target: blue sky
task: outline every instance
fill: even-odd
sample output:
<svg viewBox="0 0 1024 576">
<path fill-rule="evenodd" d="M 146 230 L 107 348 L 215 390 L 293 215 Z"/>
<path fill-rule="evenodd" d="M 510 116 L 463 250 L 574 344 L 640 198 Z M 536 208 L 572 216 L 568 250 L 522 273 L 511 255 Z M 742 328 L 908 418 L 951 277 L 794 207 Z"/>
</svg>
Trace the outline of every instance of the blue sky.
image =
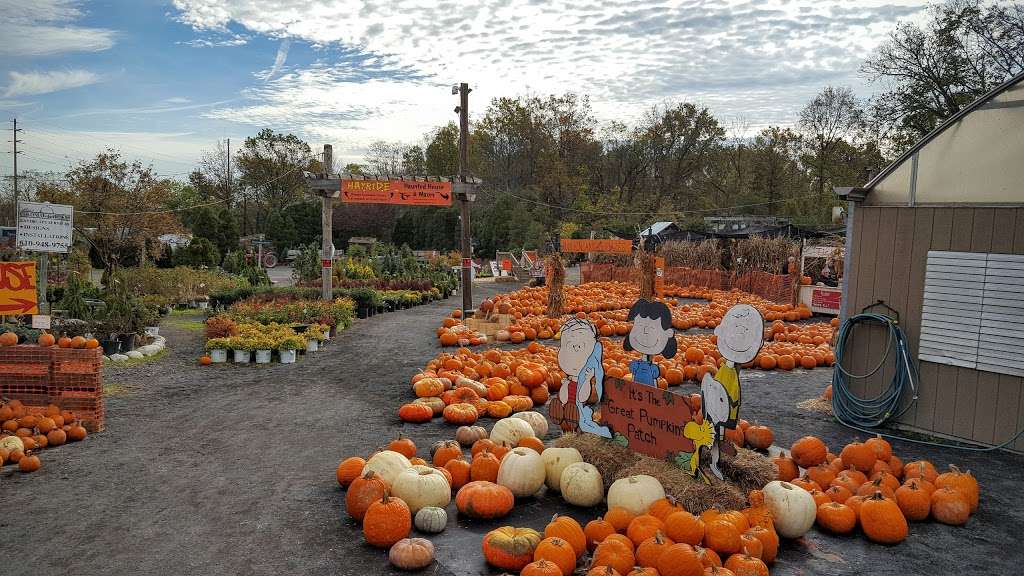
<svg viewBox="0 0 1024 576">
<path fill-rule="evenodd" d="M 170 175 L 185 175 L 201 154 L 229 136 L 234 146 L 263 127 L 296 133 L 315 146 L 331 141 L 342 161 L 359 161 L 372 140 L 416 142 L 431 128 L 453 119 L 450 83 L 467 80 L 474 88 L 470 108 L 480 112 L 492 97 L 579 91 L 589 94 L 599 119 L 632 119 L 654 103 L 689 99 L 709 106 L 735 134 L 750 132 L 771 124 L 791 124 L 801 106 L 826 84 L 850 85 L 865 97 L 871 91 L 856 69 L 900 19 L 920 18 L 922 2 L 912 1 L 593 0 L 585 3 L 550 0 L 451 2 L 444 0 L 393 0 L 382 2 L 339 0 L 129 0 L 92 2 L 69 0 L 0 0 L 0 117 L 18 117 L 24 143 L 20 169 L 61 170 L 109 145 Z M 10 174 L 7 154 L 0 174 Z"/>
</svg>

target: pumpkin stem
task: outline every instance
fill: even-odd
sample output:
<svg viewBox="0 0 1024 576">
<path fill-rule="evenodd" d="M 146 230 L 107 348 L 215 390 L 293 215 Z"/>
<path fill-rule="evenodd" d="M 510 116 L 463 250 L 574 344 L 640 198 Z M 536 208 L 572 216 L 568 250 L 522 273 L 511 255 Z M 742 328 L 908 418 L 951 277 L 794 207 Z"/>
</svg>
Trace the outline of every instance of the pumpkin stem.
<svg viewBox="0 0 1024 576">
<path fill-rule="evenodd" d="M 886 498 L 882 495 L 881 491 L 876 491 L 867 499 L 876 500 L 883 500 Z"/>
</svg>

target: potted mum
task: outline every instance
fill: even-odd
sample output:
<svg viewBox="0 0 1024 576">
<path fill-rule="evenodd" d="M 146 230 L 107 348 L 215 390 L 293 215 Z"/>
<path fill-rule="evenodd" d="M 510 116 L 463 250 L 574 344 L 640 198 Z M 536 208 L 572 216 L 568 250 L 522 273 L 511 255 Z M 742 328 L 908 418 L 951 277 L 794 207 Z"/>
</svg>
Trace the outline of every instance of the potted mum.
<svg viewBox="0 0 1024 576">
<path fill-rule="evenodd" d="M 273 349 L 275 348 L 274 342 L 267 336 L 263 335 L 253 341 L 253 346 L 255 349 L 255 362 L 258 364 L 268 364 L 271 362 Z"/>
<path fill-rule="evenodd" d="M 297 350 L 306 345 L 306 341 L 302 337 L 296 336 L 290 336 L 282 339 L 278 344 L 280 360 L 283 364 L 295 363 Z"/>
<path fill-rule="evenodd" d="M 318 324 L 313 324 L 308 327 L 306 331 L 302 334 L 306 339 L 306 343 L 305 348 L 306 352 L 314 352 L 318 351 L 321 343 L 325 338 L 325 326 Z"/>
<path fill-rule="evenodd" d="M 205 347 L 210 355 L 212 363 L 223 363 L 227 362 L 227 351 L 231 345 L 231 339 L 222 337 L 220 338 L 213 338 L 207 341 Z"/>
<path fill-rule="evenodd" d="M 233 351 L 233 359 L 235 363 L 248 363 L 251 359 L 253 347 L 253 339 L 242 337 L 234 337 L 229 340 L 231 340 L 231 347 Z"/>
</svg>

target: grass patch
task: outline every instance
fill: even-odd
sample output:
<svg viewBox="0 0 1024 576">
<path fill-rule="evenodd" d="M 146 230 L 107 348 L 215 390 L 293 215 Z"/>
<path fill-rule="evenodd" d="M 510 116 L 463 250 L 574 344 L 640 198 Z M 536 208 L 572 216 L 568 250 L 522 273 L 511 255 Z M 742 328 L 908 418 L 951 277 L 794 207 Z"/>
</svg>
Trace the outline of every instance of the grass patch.
<svg viewBox="0 0 1024 576">
<path fill-rule="evenodd" d="M 132 391 L 134 387 L 121 383 L 110 383 L 104 385 L 103 390 L 105 396 L 118 396 L 126 394 Z"/>
<path fill-rule="evenodd" d="M 191 331 L 203 331 L 205 328 L 205 322 L 201 320 L 197 320 L 193 318 L 171 318 L 165 319 L 164 323 L 175 328 Z"/>
</svg>

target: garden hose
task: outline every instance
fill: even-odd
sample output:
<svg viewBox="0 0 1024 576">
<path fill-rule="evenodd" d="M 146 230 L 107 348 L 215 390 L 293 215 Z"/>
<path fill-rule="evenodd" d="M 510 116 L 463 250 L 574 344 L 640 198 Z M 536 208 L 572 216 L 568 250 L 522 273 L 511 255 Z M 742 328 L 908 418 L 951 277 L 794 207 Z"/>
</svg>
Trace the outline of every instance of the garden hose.
<svg viewBox="0 0 1024 576">
<path fill-rule="evenodd" d="M 1024 427 L 1008 440 L 995 446 L 979 447 L 927 441 L 892 434 L 880 433 L 875 429 L 891 419 L 899 418 L 918 400 L 917 385 L 920 379 L 916 363 L 911 359 L 910 347 L 905 334 L 896 321 L 885 315 L 870 313 L 861 313 L 850 318 L 840 326 L 834 348 L 835 360 L 832 383 L 832 408 L 834 416 L 843 425 L 862 432 L 905 441 L 941 447 L 981 452 L 994 451 L 1008 446 L 1017 440 L 1024 432 Z M 875 367 L 865 374 L 853 374 L 842 365 L 846 343 L 855 326 L 861 323 L 882 324 L 887 330 L 887 342 L 884 355 Z M 849 386 L 852 381 L 866 379 L 877 373 L 886 363 L 891 353 L 895 355 L 895 372 L 886 390 L 873 398 L 860 398 L 851 391 Z M 899 405 L 908 386 L 913 395 L 911 401 L 900 410 Z"/>
</svg>

